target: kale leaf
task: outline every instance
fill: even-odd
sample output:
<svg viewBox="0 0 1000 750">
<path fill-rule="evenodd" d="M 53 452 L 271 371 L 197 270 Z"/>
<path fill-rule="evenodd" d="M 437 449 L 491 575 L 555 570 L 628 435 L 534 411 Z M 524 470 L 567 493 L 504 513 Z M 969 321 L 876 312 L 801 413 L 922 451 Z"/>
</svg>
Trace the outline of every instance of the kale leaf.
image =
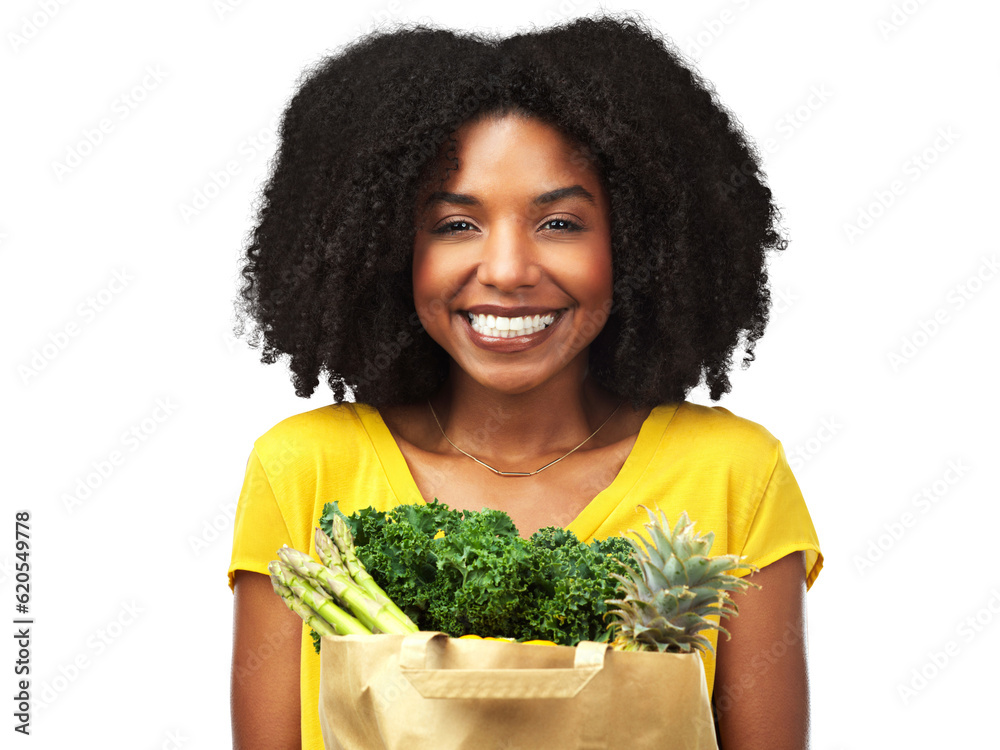
<svg viewBox="0 0 1000 750">
<path fill-rule="evenodd" d="M 621 536 L 584 544 L 571 532 L 554 526 L 541 529 L 526 540 L 521 538 L 510 516 L 500 510 L 456 511 L 435 500 L 428 504 L 399 506 L 387 512 L 369 507 L 346 517 L 333 502 L 325 505 L 319 526 L 330 535 L 333 513 L 344 517 L 353 533 L 358 557 L 385 592 L 423 630 L 437 630 L 456 636 L 468 634 L 508 637 L 520 640 L 542 639 L 571 646 L 582 640 L 605 641 L 609 635 L 603 618 L 607 610 L 605 600 L 617 597 L 617 582 L 610 573 L 624 573 L 622 564 L 631 562 L 632 547 Z"/>
</svg>

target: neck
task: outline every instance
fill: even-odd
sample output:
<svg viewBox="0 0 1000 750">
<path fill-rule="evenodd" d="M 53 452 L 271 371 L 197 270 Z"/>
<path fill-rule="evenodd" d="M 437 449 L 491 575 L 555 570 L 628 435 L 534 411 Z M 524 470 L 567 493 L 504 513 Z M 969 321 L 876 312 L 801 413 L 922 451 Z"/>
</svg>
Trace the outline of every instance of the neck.
<svg viewBox="0 0 1000 750">
<path fill-rule="evenodd" d="M 446 382 L 430 401 L 447 437 L 461 449 L 503 470 L 530 470 L 573 449 L 602 425 L 620 401 L 599 387 L 584 369 L 576 374 L 568 367 L 563 376 L 523 393 L 506 393 L 486 388 L 455 367 Z M 598 446 L 606 427 L 581 447 L 580 451 Z M 454 451 L 442 435 L 440 439 L 441 451 Z"/>
</svg>

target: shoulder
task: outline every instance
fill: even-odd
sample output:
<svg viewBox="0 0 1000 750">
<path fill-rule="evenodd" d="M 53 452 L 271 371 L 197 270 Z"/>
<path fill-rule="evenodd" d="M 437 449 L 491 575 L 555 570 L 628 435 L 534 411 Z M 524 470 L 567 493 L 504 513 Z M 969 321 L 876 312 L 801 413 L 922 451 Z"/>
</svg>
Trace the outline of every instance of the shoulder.
<svg viewBox="0 0 1000 750">
<path fill-rule="evenodd" d="M 756 421 L 736 414 L 722 406 L 706 406 L 683 401 L 664 431 L 660 455 L 666 461 L 684 466 L 686 471 L 702 477 L 713 476 L 726 477 L 731 487 L 741 486 L 750 491 L 762 491 L 775 469 L 783 459 L 783 449 L 779 440 L 767 429 Z"/>
<path fill-rule="evenodd" d="M 753 451 L 769 454 L 775 453 L 779 445 L 777 438 L 762 425 L 750 419 L 735 414 L 727 408 L 719 406 L 707 406 L 684 401 L 678 408 L 667 429 L 698 445 L 710 444 L 731 449 L 738 450 L 743 453 Z"/>
<path fill-rule="evenodd" d="M 367 436 L 364 421 L 378 412 L 366 404 L 345 403 L 327 405 L 287 417 L 274 425 L 254 441 L 254 449 L 261 463 L 270 473 L 302 461 L 313 461 L 319 455 L 335 454 L 349 460 L 353 446 L 358 446 Z"/>
</svg>

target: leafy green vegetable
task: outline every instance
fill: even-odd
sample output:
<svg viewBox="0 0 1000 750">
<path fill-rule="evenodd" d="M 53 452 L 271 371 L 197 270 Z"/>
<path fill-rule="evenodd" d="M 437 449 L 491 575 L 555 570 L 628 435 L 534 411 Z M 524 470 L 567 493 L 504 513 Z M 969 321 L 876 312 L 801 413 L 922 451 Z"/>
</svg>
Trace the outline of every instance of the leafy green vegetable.
<svg viewBox="0 0 1000 750">
<path fill-rule="evenodd" d="M 422 505 L 403 505 L 385 513 L 369 507 L 346 517 L 333 502 L 325 505 L 319 526 L 329 535 L 334 513 L 344 518 L 351 530 L 358 558 L 389 597 L 423 630 L 439 630 L 453 636 L 472 634 L 513 638 L 519 640 L 550 640 L 563 645 L 573 645 L 582 640 L 606 641 L 609 635 L 603 620 L 607 607 L 605 600 L 617 596 L 617 581 L 611 573 L 624 573 L 622 563 L 630 563 L 632 548 L 622 536 L 584 544 L 571 532 L 554 526 L 538 530 L 529 540 L 522 539 L 508 514 L 498 510 L 454 511 L 436 500 Z"/>
</svg>

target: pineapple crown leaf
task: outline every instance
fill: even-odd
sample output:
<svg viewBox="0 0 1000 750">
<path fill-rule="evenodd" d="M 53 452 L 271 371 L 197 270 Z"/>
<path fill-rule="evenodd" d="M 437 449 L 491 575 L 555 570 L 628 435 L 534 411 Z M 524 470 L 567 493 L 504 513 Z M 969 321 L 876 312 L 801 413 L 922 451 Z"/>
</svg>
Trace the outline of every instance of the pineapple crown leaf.
<svg viewBox="0 0 1000 750">
<path fill-rule="evenodd" d="M 666 563 L 662 575 L 666 580 L 684 585 L 687 585 L 691 583 L 684 560 L 673 554 Z"/>
<path fill-rule="evenodd" d="M 698 572 L 696 578 L 699 580 L 710 579 L 715 577 L 724 572 L 741 567 L 739 563 L 739 558 L 735 555 L 725 555 L 713 558 L 702 556 L 694 558 L 689 562 L 689 568 Z"/>
<path fill-rule="evenodd" d="M 674 582 L 680 580 L 686 582 L 687 577 L 682 564 L 679 569 L 683 575 L 678 574 L 676 564 L 670 564 L 677 559 L 672 557 L 663 565 L 657 566 L 650 561 L 642 561 L 640 565 L 642 573 L 642 579 L 650 588 L 670 588 Z"/>
<path fill-rule="evenodd" d="M 643 577 L 637 572 L 633 571 L 634 575 L 630 578 L 626 578 L 617 573 L 611 573 L 610 575 L 615 578 L 622 584 L 619 588 L 626 596 L 638 596 L 646 598 L 651 598 L 652 594 Z"/>
<path fill-rule="evenodd" d="M 746 558 L 736 555 L 709 556 L 715 537 L 714 533 L 698 534 L 686 511 L 681 512 L 672 530 L 663 511 L 656 512 L 645 506 L 639 506 L 647 512 L 651 522 L 644 525 L 647 535 L 628 530 L 634 538 L 625 537 L 633 551 L 632 566 L 623 564 L 621 573 L 610 573 L 620 584 L 617 599 L 607 599 L 608 610 L 605 615 L 608 631 L 615 631 L 614 640 L 627 650 L 650 650 L 664 652 L 715 651 L 711 641 L 700 632 L 714 629 L 729 634 L 719 623 L 723 617 L 738 615 L 738 609 L 728 592 L 761 587 L 754 582 L 726 572 L 744 569 L 752 573 L 760 569 L 742 561 Z"/>
<path fill-rule="evenodd" d="M 726 635 L 726 637 L 727 641 L 731 639 L 731 635 L 729 631 L 725 628 L 720 625 L 716 627 L 718 631 Z"/>
<path fill-rule="evenodd" d="M 702 636 L 698 636 L 693 642 L 695 645 L 699 646 L 702 650 L 706 650 L 710 652 L 715 656 L 715 650 L 710 641 L 706 638 Z"/>
<path fill-rule="evenodd" d="M 658 525 L 652 524 L 647 524 L 646 527 L 649 531 L 652 542 L 652 544 L 646 544 L 646 553 L 651 559 L 655 559 L 662 563 L 670 556 L 676 554 L 673 544 L 669 538 Z"/>
<path fill-rule="evenodd" d="M 714 543 L 715 536 L 714 532 L 709 532 L 697 540 L 695 555 L 706 556 L 708 555 Z"/>
<path fill-rule="evenodd" d="M 639 507 L 646 511 L 650 518 L 650 522 L 644 525 L 653 540 L 655 548 L 670 550 L 672 554 L 682 559 L 686 559 L 695 555 L 707 555 L 714 543 L 715 536 L 714 532 L 709 532 L 703 535 L 698 534 L 694 530 L 695 523 L 688 516 L 686 511 L 682 511 L 672 531 L 664 511 L 659 511 L 659 515 L 645 505 Z M 629 533 L 639 536 L 636 532 L 630 529 Z"/>
</svg>

